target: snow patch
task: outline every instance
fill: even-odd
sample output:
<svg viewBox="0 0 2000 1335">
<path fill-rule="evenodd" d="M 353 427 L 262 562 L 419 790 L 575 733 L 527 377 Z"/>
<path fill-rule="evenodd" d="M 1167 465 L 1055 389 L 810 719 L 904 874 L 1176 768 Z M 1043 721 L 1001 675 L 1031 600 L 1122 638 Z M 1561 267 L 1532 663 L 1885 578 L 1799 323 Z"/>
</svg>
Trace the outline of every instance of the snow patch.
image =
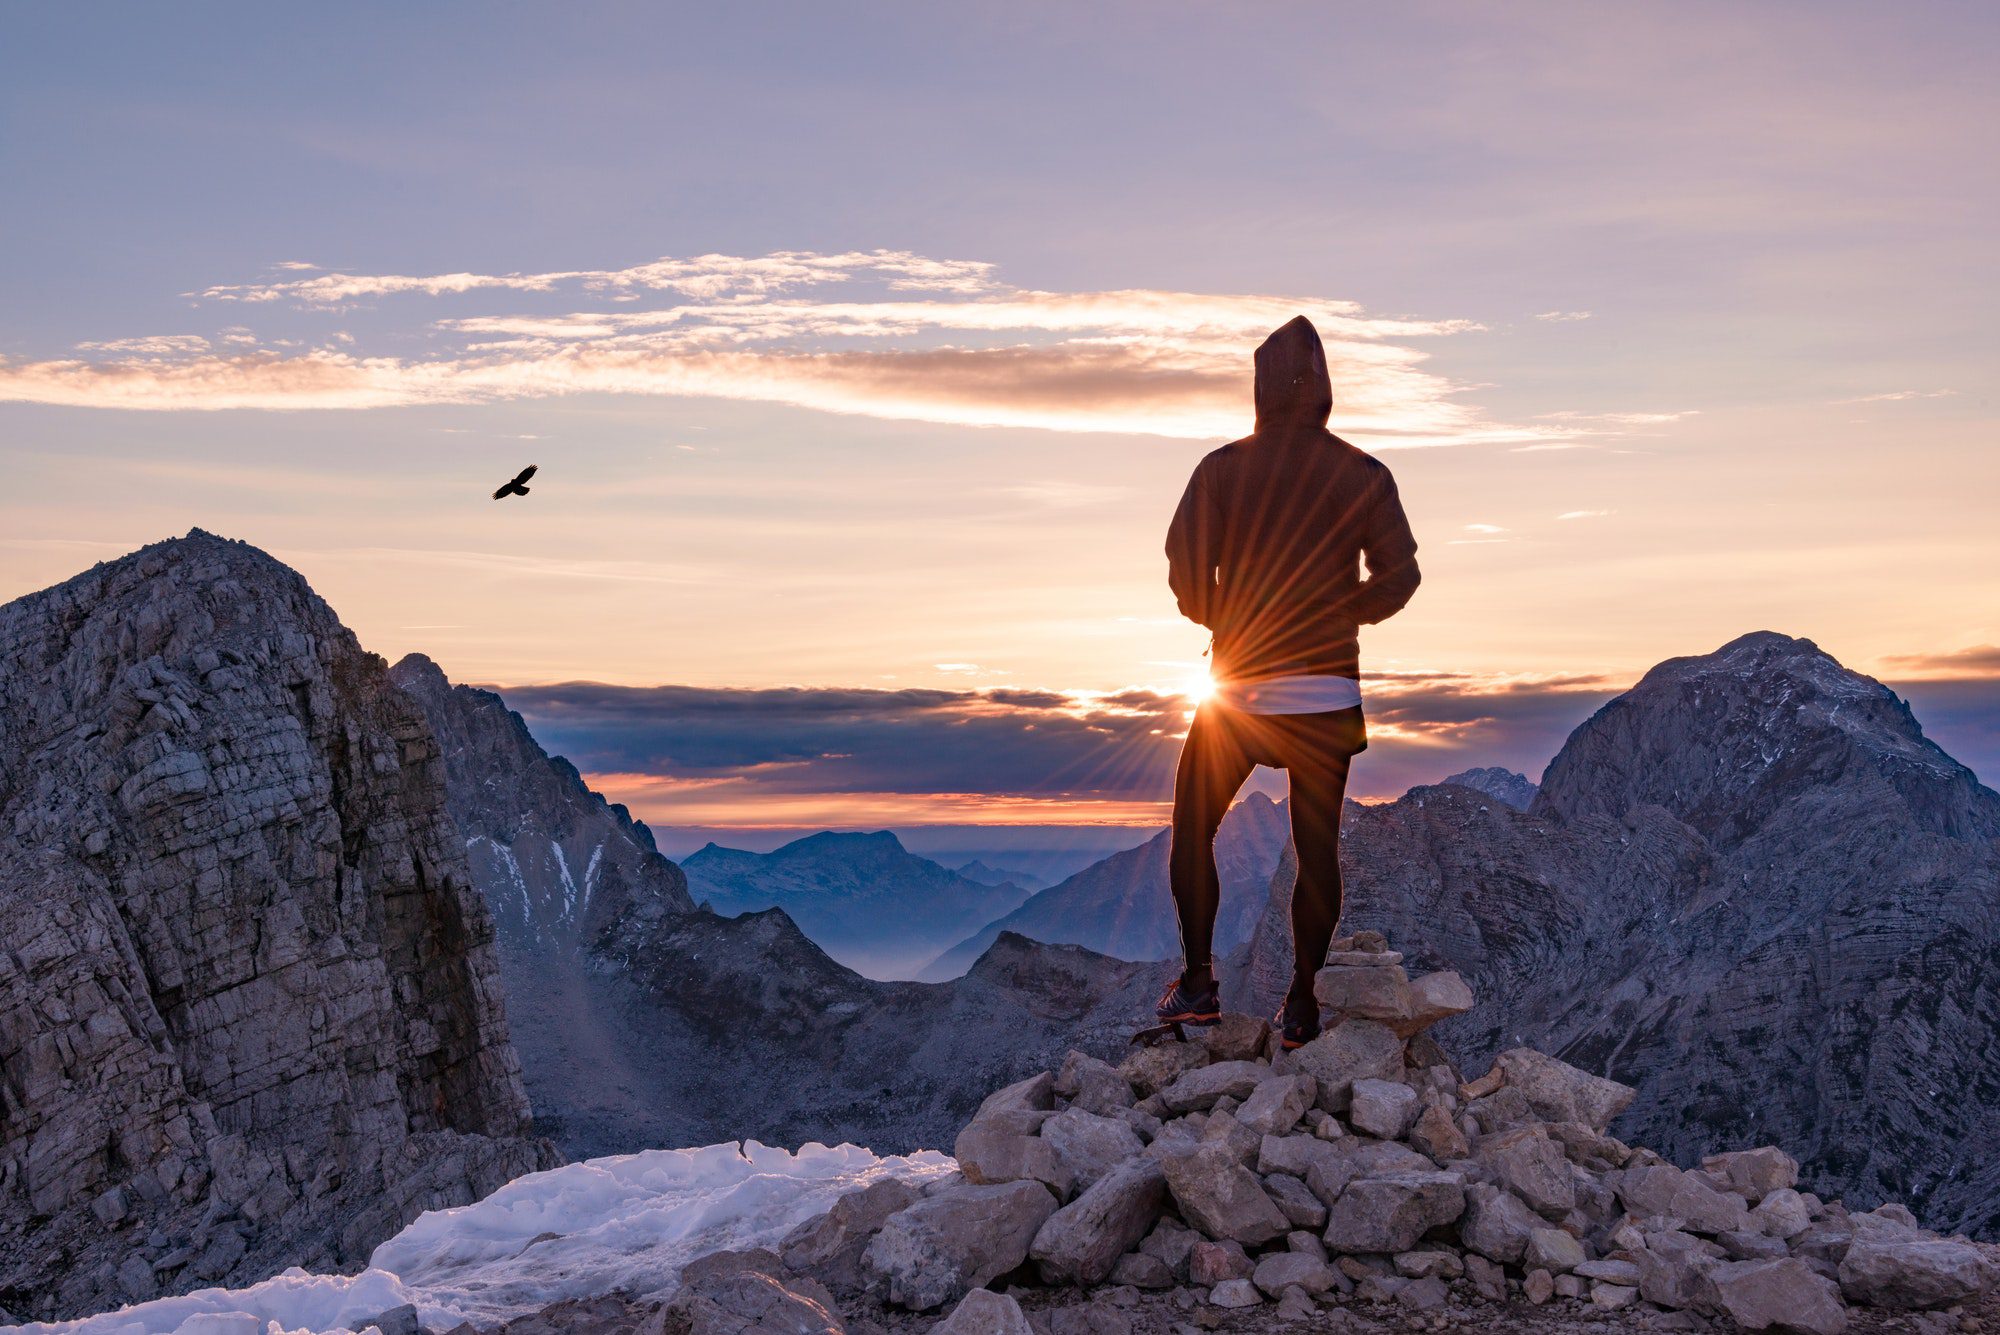
<svg viewBox="0 0 2000 1335">
<path fill-rule="evenodd" d="M 471 1206 L 425 1213 L 374 1251 L 369 1268 L 357 1275 L 314 1275 L 295 1268 L 246 1289 L 204 1289 L 78 1320 L 18 1326 L 26 1335 L 289 1335 L 345 1332 L 349 1325 L 406 1303 L 415 1305 L 423 1326 L 442 1331 L 467 1320 L 484 1330 L 558 1301 L 624 1291 L 641 1300 L 657 1300 L 673 1292 L 680 1268 L 700 1254 L 776 1244 L 798 1224 L 828 1208 L 840 1195 L 889 1177 L 924 1183 L 956 1170 L 955 1160 L 934 1150 L 884 1158 L 858 1146 L 807 1144 L 795 1153 L 745 1140 L 683 1150 L 656 1150 L 590 1160 L 518 1178 Z"/>
</svg>

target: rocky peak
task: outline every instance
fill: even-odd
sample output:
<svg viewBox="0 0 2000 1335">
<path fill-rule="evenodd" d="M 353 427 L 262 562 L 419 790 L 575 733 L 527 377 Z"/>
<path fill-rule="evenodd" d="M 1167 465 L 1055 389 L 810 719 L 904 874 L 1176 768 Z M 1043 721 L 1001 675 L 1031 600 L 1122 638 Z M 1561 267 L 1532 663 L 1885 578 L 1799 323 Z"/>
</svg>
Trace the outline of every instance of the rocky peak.
<svg viewBox="0 0 2000 1335">
<path fill-rule="evenodd" d="M 1469 788 L 1500 801 L 1518 810 L 1527 810 L 1532 804 L 1538 787 L 1523 775 L 1496 765 L 1469 769 L 1449 776 L 1438 782 Z"/>
<path fill-rule="evenodd" d="M 0 1111 L 0 1293 L 8 1307 L 44 1316 L 299 1264 L 351 1265 L 423 1207 L 467 1201 L 554 1156 L 526 1138 L 528 1109 L 500 1005 L 488 918 L 447 815 L 436 746 L 420 715 L 302 578 L 259 550 L 194 529 L 0 608 L 0 1027 L 8 1057 L 8 1095 Z"/>
<path fill-rule="evenodd" d="M 1768 631 L 1741 636 L 1711 654 L 1666 660 L 1576 730 L 1546 770 L 1532 810 L 1570 820 L 1593 816 L 1622 819 L 1637 806 L 1658 806 L 1719 847 L 1740 844 L 1801 788 L 1845 788 L 1862 801 L 1890 800 L 1907 807 L 1920 826 L 1953 837 L 2000 835 L 2000 798 L 1924 736 L 1908 706 L 1878 681 L 1844 667 L 1810 641 Z"/>
</svg>

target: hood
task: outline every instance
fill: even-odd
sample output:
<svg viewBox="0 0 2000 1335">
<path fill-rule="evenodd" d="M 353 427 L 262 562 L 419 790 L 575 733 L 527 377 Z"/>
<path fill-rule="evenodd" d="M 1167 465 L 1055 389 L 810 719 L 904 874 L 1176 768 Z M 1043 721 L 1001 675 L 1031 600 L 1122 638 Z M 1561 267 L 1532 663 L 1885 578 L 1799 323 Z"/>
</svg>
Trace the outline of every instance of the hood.
<svg viewBox="0 0 2000 1335">
<path fill-rule="evenodd" d="M 1324 428 L 1330 414 L 1332 403 L 1330 379 L 1321 339 L 1311 321 L 1300 315 L 1270 334 L 1254 353 L 1256 429 L 1259 433 L 1288 428 Z"/>
</svg>

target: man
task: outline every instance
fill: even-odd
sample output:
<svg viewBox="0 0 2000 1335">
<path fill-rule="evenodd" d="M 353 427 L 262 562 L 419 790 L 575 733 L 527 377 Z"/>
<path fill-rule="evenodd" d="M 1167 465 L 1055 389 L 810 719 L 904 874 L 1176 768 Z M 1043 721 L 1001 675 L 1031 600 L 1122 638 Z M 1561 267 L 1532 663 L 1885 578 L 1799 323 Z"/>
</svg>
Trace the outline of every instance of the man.
<svg viewBox="0 0 2000 1335">
<path fill-rule="evenodd" d="M 1350 758 L 1367 746 L 1359 686 L 1357 627 L 1385 620 L 1405 606 L 1419 584 L 1415 543 L 1388 467 L 1326 430 L 1333 397 L 1322 344 L 1312 324 L 1301 315 L 1273 333 L 1255 352 L 1255 431 L 1207 455 L 1197 467 L 1172 521 L 1167 541 L 1169 580 L 1183 614 L 1212 631 L 1213 695 L 1200 705 L 1183 746 L 1176 779 L 1170 870 L 1185 965 L 1156 1008 L 1161 1022 L 1213 1023 L 1221 1013 L 1211 951 L 1220 890 L 1213 849 L 1216 831 L 1237 790 L 1258 763 L 1289 770 L 1292 827 L 1299 868 L 1292 904 L 1295 965 L 1288 994 L 1275 1020 L 1287 1049 L 1317 1037 L 1321 1022 L 1313 985 L 1338 923 L 1342 898 L 1337 839 Z"/>
</svg>

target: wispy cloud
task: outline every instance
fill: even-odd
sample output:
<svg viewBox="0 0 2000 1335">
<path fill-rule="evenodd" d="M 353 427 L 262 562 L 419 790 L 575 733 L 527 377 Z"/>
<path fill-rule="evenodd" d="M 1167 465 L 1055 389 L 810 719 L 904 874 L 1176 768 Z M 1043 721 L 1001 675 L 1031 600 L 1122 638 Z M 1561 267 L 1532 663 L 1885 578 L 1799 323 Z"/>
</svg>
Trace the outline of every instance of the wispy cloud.
<svg viewBox="0 0 2000 1335">
<path fill-rule="evenodd" d="M 1533 317 L 1538 320 L 1549 322 L 1574 322 L 1592 319 L 1593 312 L 1586 310 L 1572 311 L 1550 310 L 1538 313 Z"/>
<path fill-rule="evenodd" d="M 1905 671 L 1912 671 L 1925 677 L 1959 678 L 1964 677 L 2000 677 L 2000 645 L 1982 644 L 1948 652 L 1891 656 L 1885 660 Z"/>
<path fill-rule="evenodd" d="M 1335 383 L 1336 427 L 1377 447 L 1558 441 L 1605 430 L 1601 422 L 1497 423 L 1463 400 L 1464 387 L 1429 369 L 1417 341 L 1477 332 L 1474 321 L 1379 316 L 1341 299 L 1150 290 L 1054 292 L 1007 286 L 987 263 L 884 252 L 662 259 L 625 269 L 502 274 L 358 275 L 337 273 L 207 288 L 197 298 L 241 312 L 247 304 L 310 323 L 317 312 L 383 302 L 392 328 L 359 338 L 347 329 L 309 339 L 256 336 L 234 324 L 207 342 L 195 335 L 89 343 L 79 356 L 0 364 L 0 400 L 144 410 L 357 409 L 594 394 L 694 396 L 776 403 L 831 412 L 952 424 L 1228 438 L 1248 426 L 1250 351 L 1270 329 L 1303 312 L 1322 330 Z M 481 293 L 513 297 L 555 310 L 463 311 Z M 677 299 L 642 309 L 622 299 L 660 293 Z M 458 309 L 408 312 L 407 301 L 446 302 Z M 438 352 L 414 357 L 406 349 L 420 339 Z"/>
<path fill-rule="evenodd" d="M 1616 510 L 1606 509 L 1581 509 L 1562 512 L 1555 517 L 1559 520 L 1567 521 L 1611 516 L 1615 514 Z"/>
<path fill-rule="evenodd" d="M 1953 396 L 1958 392 L 1952 389 L 1924 390 L 1907 389 L 1833 400 L 1835 405 L 1846 405 L 1881 402 L 1892 402 L 1919 399 L 1933 399 Z"/>
</svg>

